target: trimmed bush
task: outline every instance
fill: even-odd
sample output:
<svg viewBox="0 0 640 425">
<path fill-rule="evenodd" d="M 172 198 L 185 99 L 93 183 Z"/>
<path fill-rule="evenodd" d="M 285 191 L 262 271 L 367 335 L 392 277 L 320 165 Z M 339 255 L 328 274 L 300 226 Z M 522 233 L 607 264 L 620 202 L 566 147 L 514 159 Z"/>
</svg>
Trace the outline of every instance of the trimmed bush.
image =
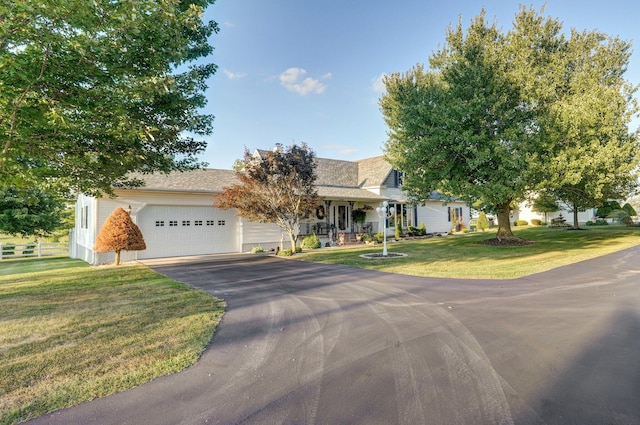
<svg viewBox="0 0 640 425">
<path fill-rule="evenodd" d="M 294 254 L 293 250 L 291 249 L 283 249 L 278 252 L 278 256 L 293 256 Z"/>
<path fill-rule="evenodd" d="M 263 253 L 264 251 L 264 249 L 260 246 L 255 246 L 251 248 L 251 253 L 255 254 L 258 253 Z"/>
<path fill-rule="evenodd" d="M 516 220 L 514 223 L 515 226 L 526 226 L 528 225 L 528 221 L 524 220 Z"/>
<path fill-rule="evenodd" d="M 301 243 L 301 247 L 305 249 L 314 249 L 321 248 L 322 244 L 319 238 L 316 234 L 312 234 L 304 237 Z"/>
<path fill-rule="evenodd" d="M 485 230 L 489 228 L 489 222 L 485 212 L 480 212 L 477 222 L 476 227 L 480 230 L 484 232 Z"/>
<path fill-rule="evenodd" d="M 426 226 L 424 222 L 425 221 L 421 221 L 419 226 L 419 230 L 420 230 L 422 235 L 426 235 L 427 231 Z"/>
<path fill-rule="evenodd" d="M 36 244 L 31 243 L 26 246 L 23 251 L 23 255 L 30 255 L 34 254 L 34 250 L 36 246 Z"/>
<path fill-rule="evenodd" d="M 541 221 L 543 220 L 537 219 L 532 219 L 531 222 L 532 225 L 541 226 L 543 222 Z"/>
</svg>

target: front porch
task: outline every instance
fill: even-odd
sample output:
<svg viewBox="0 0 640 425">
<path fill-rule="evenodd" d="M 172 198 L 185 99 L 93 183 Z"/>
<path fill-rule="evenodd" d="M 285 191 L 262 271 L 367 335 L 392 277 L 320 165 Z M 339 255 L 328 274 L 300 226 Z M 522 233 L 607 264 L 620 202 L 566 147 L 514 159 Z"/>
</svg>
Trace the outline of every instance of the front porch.
<svg viewBox="0 0 640 425">
<path fill-rule="evenodd" d="M 404 230 L 411 225 L 416 225 L 416 214 L 414 208 L 402 203 L 390 203 L 389 208 L 390 216 L 384 224 L 376 212 L 376 207 L 382 206 L 382 202 L 378 199 L 372 200 L 359 200 L 325 199 L 316 208 L 310 216 L 302 220 L 300 226 L 300 236 L 303 237 L 308 235 L 315 234 L 319 236 L 324 246 L 327 242 L 331 244 L 340 244 L 357 241 L 357 235 L 364 234 L 375 234 L 386 230 L 387 236 L 393 236 L 395 232 L 396 220 L 400 220 L 401 226 Z"/>
</svg>

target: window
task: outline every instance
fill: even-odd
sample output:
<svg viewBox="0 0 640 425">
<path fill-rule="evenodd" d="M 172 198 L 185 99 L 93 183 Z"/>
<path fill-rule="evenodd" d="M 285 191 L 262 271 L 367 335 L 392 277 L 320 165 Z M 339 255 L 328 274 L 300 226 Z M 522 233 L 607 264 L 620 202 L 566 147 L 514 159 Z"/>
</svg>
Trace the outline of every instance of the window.
<svg viewBox="0 0 640 425">
<path fill-rule="evenodd" d="M 164 227 L 165 224 L 163 220 L 158 220 L 156 221 L 155 222 L 155 226 L 158 227 Z"/>
<path fill-rule="evenodd" d="M 178 226 L 178 221 L 176 220 L 170 220 L 169 222 L 169 226 L 171 227 L 175 227 Z"/>
<path fill-rule="evenodd" d="M 81 228 L 88 229 L 88 215 L 89 207 L 87 206 L 83 206 L 80 211 L 81 219 L 80 217 Z"/>
<path fill-rule="evenodd" d="M 207 226 L 211 226 L 215 225 L 215 221 L 213 220 L 207 220 L 206 223 Z"/>
<path fill-rule="evenodd" d="M 194 226 L 201 226 L 203 225 L 203 221 L 201 220 L 194 220 Z"/>
<path fill-rule="evenodd" d="M 182 222 L 182 226 L 190 226 L 190 220 L 183 220 Z"/>
<path fill-rule="evenodd" d="M 225 222 L 225 220 L 218 220 L 218 225 L 223 225 L 227 224 Z"/>
</svg>

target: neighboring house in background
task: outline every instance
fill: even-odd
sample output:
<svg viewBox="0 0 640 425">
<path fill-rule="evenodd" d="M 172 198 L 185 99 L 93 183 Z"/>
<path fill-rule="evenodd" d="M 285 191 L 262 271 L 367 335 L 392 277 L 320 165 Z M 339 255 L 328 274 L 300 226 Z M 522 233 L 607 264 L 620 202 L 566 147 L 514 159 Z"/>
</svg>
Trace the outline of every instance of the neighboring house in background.
<svg viewBox="0 0 640 425">
<path fill-rule="evenodd" d="M 573 212 L 565 209 L 559 209 L 558 211 L 546 213 L 532 211 L 532 203 L 526 201 L 521 203 L 518 210 L 513 211 L 513 217 L 512 222 L 519 220 L 525 220 L 531 225 L 533 219 L 538 219 L 544 222 L 551 223 L 551 220 L 557 218 L 561 215 L 565 219 L 567 224 L 573 225 Z M 580 225 L 584 225 L 588 221 L 594 220 L 595 214 L 597 209 L 589 209 L 578 213 L 578 221 Z"/>
<path fill-rule="evenodd" d="M 144 236 L 147 247 L 144 251 L 122 252 L 122 261 L 179 256 L 245 252 L 256 246 L 270 249 L 279 246 L 287 248 L 289 244 L 283 232 L 275 224 L 250 222 L 237 216 L 234 210 L 222 210 L 213 207 L 213 196 L 237 181 L 234 170 L 205 169 L 180 173 L 139 175 L 147 183 L 143 188 L 115 190 L 116 198 L 98 198 L 82 195 L 78 197 L 76 204 L 76 223 L 70 242 L 70 257 L 82 259 L 92 264 L 113 262 L 113 253 L 97 254 L 93 249 L 98 232 L 109 214 L 118 206 L 128 210 Z M 350 161 L 316 158 L 318 177 L 316 181 L 320 202 L 312 215 L 302 220 L 301 235 L 317 233 L 324 244 L 336 239 L 337 235 L 367 232 L 376 233 L 384 226 L 374 210 L 386 200 L 393 215 L 386 221 L 387 235 L 394 235 L 396 220 L 400 220 L 403 229 L 410 225 L 417 227 L 424 221 L 428 232 L 447 232 L 456 227 L 455 216 L 468 227 L 470 214 L 468 206 L 461 201 L 452 201 L 445 205 L 434 191 L 424 205 L 410 205 L 401 189 L 401 174 L 380 156 L 356 161 Z M 354 223 L 351 216 L 354 210 L 366 210 L 365 223 Z"/>
</svg>

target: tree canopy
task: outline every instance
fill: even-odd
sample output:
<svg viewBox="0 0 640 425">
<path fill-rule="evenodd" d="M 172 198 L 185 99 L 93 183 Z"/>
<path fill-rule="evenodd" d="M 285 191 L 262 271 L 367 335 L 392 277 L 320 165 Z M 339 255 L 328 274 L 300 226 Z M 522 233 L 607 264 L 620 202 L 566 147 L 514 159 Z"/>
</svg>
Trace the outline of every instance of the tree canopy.
<svg viewBox="0 0 640 425">
<path fill-rule="evenodd" d="M 511 207 L 541 190 L 553 191 L 556 198 L 580 207 L 629 188 L 638 164 L 638 137 L 629 132 L 628 126 L 637 109 L 632 97 L 635 89 L 622 78 L 629 58 L 629 44 L 596 32 L 572 32 L 569 38 L 564 35 L 560 21 L 544 17 L 536 11 L 522 7 L 514 22 L 514 28 L 504 35 L 495 23 L 487 24 L 484 9 L 465 30 L 460 22 L 447 30 L 445 45 L 430 56 L 428 71 L 420 63 L 405 73 L 394 73 L 385 78 L 386 92 L 380 99 L 381 110 L 389 130 L 385 150 L 386 157 L 395 167 L 405 172 L 404 188 L 415 201 L 423 201 L 431 191 L 436 190 L 498 213 L 498 240 L 513 239 L 509 219 Z M 578 187 L 583 189 L 581 199 L 569 197 Z M 583 161 L 586 154 L 594 161 Z"/>
<path fill-rule="evenodd" d="M 317 177 L 316 172 L 315 153 L 303 143 L 299 146 L 295 144 L 284 149 L 277 149 L 270 151 L 259 151 L 259 155 L 255 156 L 245 149 L 242 169 L 235 172 L 239 182 L 228 187 L 215 197 L 214 206 L 226 209 L 235 208 L 240 216 L 252 221 L 274 223 L 287 233 L 294 251 L 299 233 L 301 218 L 308 216 L 318 203 L 318 195 L 314 184 Z"/>
<path fill-rule="evenodd" d="M 66 204 L 65 200 L 50 191 L 37 186 L 26 188 L 0 185 L 0 232 L 24 237 L 33 236 L 46 236 L 57 230 L 62 226 Z"/>
<path fill-rule="evenodd" d="M 87 193 L 110 192 L 113 187 L 126 184 L 132 186 L 142 184 L 127 177 L 130 172 L 166 172 L 201 167 L 196 155 L 205 149 L 205 142 L 194 137 L 210 134 L 213 117 L 199 112 L 206 102 L 204 95 L 207 78 L 215 72 L 216 66 L 210 63 L 191 64 L 195 60 L 205 58 L 213 51 L 207 39 L 218 29 L 215 22 L 202 23 L 203 9 L 214 0 L 184 0 L 180 1 L 140 0 L 129 2 L 105 0 L 67 0 L 63 1 L 7 0 L 0 5 L 0 179 L 17 185 L 45 179 Z"/>
<path fill-rule="evenodd" d="M 129 213 L 119 206 L 109 215 L 100 230 L 98 234 L 94 248 L 95 252 L 106 252 L 115 251 L 115 265 L 120 265 L 120 254 L 122 250 L 146 250 L 146 245 L 143 236 L 138 226 L 132 220 Z"/>
</svg>

